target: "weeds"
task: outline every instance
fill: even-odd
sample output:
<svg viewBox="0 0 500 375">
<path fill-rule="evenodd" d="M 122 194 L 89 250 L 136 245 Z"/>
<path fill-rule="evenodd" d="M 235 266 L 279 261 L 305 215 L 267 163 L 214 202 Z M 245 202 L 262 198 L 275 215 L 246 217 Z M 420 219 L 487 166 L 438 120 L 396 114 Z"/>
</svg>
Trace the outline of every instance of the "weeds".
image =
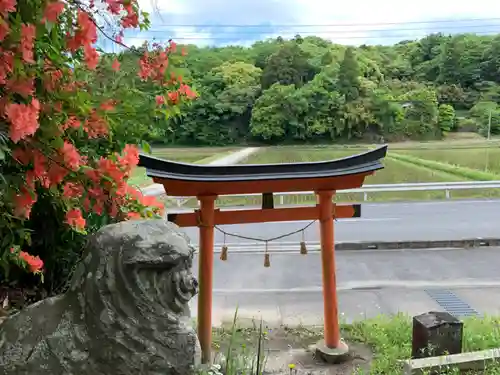
<svg viewBox="0 0 500 375">
<path fill-rule="evenodd" d="M 361 345 L 370 347 L 374 357 L 367 360 L 371 363 L 363 369 L 354 369 L 355 373 L 361 375 L 375 374 L 394 375 L 402 373 L 402 367 L 401 360 L 409 359 L 411 355 L 411 338 L 412 326 L 410 317 L 402 314 L 392 316 L 380 316 L 374 319 L 363 320 L 352 324 L 342 326 L 343 336 L 352 345 Z M 266 359 L 264 344 L 272 344 L 273 338 L 266 335 L 262 323 L 249 329 L 240 329 L 237 324 L 237 314 L 236 312 L 229 333 L 225 329 L 222 334 L 220 329 L 214 329 L 214 334 L 223 340 L 219 344 L 222 352 L 215 356 L 212 368 L 198 373 L 205 375 L 261 375 L 265 369 Z M 463 351 L 468 352 L 496 348 L 500 348 L 500 318 L 494 317 L 482 317 L 464 319 Z M 322 328 L 310 328 L 292 329 L 284 327 L 280 329 L 288 335 L 288 340 L 295 345 L 305 344 L 322 335 Z M 490 365 L 480 374 L 491 375 L 500 375 L 500 365 Z M 455 370 L 443 368 L 443 374 L 451 375 L 459 372 Z M 295 364 L 290 363 L 289 371 L 293 374 L 297 371 Z M 339 375 L 344 372 L 334 372 Z M 313 370 L 309 374 L 316 374 Z"/>
<path fill-rule="evenodd" d="M 251 337 L 255 343 L 255 347 L 244 344 L 238 344 L 238 339 L 239 329 L 237 323 L 238 309 L 236 309 L 233 319 L 230 334 L 227 338 L 228 342 L 225 354 L 221 351 L 216 354 L 212 364 L 208 369 L 202 370 L 197 374 L 202 375 L 261 375 L 266 363 L 263 342 L 265 338 L 262 319 L 260 323 L 258 330 L 253 330 L 253 334 Z M 224 349 L 223 345 L 218 348 Z"/>
</svg>

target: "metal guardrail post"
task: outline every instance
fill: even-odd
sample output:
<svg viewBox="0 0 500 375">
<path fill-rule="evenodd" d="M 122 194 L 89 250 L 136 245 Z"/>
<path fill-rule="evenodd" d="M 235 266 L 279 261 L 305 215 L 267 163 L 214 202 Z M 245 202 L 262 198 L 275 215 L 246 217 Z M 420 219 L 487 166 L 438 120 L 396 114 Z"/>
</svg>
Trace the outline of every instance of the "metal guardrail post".
<svg viewBox="0 0 500 375">
<path fill-rule="evenodd" d="M 376 192 L 399 192 L 422 191 L 445 191 L 445 199 L 451 199 L 451 190 L 481 189 L 500 189 L 500 181 L 463 181 L 461 182 L 441 182 L 419 183 L 380 184 L 378 185 L 366 185 L 360 188 L 341 191 L 336 192 L 339 194 L 362 193 L 364 201 L 368 201 L 368 194 Z M 313 194 L 310 192 L 294 192 L 290 193 L 287 192 L 283 193 L 274 193 L 279 196 L 279 205 L 300 203 L 304 201 L 309 202 L 308 197 Z M 164 189 L 152 186 L 144 189 L 144 194 L 149 195 L 156 196 L 165 194 Z M 172 197 L 176 202 L 177 207 L 181 207 L 191 199 L 184 197 Z M 240 197 L 251 198 L 259 196 L 259 194 L 246 194 L 244 195 L 231 195 L 226 197 Z M 297 202 L 287 199 L 285 201 L 285 196 L 297 196 Z M 196 205 L 199 206 L 199 201 Z"/>
</svg>

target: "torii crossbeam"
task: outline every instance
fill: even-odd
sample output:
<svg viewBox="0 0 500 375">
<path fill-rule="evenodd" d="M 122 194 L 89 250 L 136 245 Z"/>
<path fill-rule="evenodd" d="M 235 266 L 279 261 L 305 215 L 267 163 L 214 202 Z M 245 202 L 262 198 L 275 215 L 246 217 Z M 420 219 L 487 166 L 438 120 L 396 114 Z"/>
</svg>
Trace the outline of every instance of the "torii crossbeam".
<svg viewBox="0 0 500 375">
<path fill-rule="evenodd" d="M 200 232 L 198 320 L 198 335 L 202 351 L 202 360 L 205 364 L 211 360 L 212 323 L 212 293 L 214 246 L 214 225 L 220 225 L 288 221 L 319 220 L 320 224 L 324 309 L 324 345 L 333 350 L 341 345 L 338 315 L 334 243 L 334 219 L 342 218 L 361 217 L 361 205 L 336 204 L 332 202 L 336 191 L 361 187 L 366 177 L 383 168 L 381 161 L 386 155 L 387 145 L 376 149 L 360 154 L 340 159 L 320 162 L 254 165 L 240 165 L 220 166 L 188 164 L 169 161 L 142 154 L 140 156 L 139 166 L 145 167 L 148 176 L 152 177 L 154 182 L 162 184 L 168 196 L 196 197 L 200 203 L 200 209 L 187 213 L 168 214 L 168 220 L 182 227 L 198 226 Z M 236 194 L 251 194 L 258 193 L 263 194 L 263 204 L 261 209 L 221 211 L 215 208 L 215 201 L 218 196 Z M 319 202 L 314 206 L 274 208 L 272 193 L 297 191 L 315 191 Z"/>
</svg>

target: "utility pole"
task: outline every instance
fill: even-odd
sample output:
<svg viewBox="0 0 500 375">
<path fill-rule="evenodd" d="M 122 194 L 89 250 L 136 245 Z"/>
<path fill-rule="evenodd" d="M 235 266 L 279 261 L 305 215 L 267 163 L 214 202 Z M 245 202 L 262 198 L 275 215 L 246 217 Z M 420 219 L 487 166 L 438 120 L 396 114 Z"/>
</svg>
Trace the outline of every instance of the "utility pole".
<svg viewBox="0 0 500 375">
<path fill-rule="evenodd" d="M 491 135 L 491 129 L 492 115 L 492 111 L 490 108 L 489 114 L 488 127 L 488 132 L 487 139 L 489 142 Z"/>
<path fill-rule="evenodd" d="M 492 111 L 490 108 L 489 114 L 488 127 L 488 131 L 487 140 L 490 141 L 491 133 L 492 112 Z M 489 167 L 489 146 L 487 146 L 486 149 L 486 160 L 485 171 L 488 171 Z"/>
</svg>

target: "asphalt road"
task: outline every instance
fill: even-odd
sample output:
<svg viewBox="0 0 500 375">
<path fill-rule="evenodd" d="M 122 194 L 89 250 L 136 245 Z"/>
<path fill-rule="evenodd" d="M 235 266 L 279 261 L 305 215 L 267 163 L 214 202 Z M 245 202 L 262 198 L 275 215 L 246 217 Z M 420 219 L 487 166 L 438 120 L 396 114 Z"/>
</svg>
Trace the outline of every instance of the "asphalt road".
<svg viewBox="0 0 500 375">
<path fill-rule="evenodd" d="M 443 307 L 429 295 L 428 290 L 452 291 L 461 303 L 465 303 L 480 314 L 500 314 L 500 274 L 497 269 L 500 262 L 500 248 L 422 250 L 383 250 L 339 251 L 336 255 L 339 308 L 342 319 L 352 321 L 384 314 L 402 312 L 413 315 L 431 311 L 444 311 Z M 286 253 L 271 253 L 271 267 L 263 268 L 263 254 L 230 253 L 226 262 L 215 259 L 214 268 L 213 303 L 213 319 L 215 325 L 230 321 L 238 305 L 240 317 L 262 319 L 271 324 L 322 324 L 323 309 L 320 254 L 316 253 L 305 255 Z M 192 312 L 196 316 L 196 297 L 192 302 Z M 197 258 L 193 270 L 197 275 Z"/>
<path fill-rule="evenodd" d="M 457 200 L 455 201 L 391 203 L 362 204 L 362 217 L 355 219 L 346 219 L 338 220 L 335 225 L 335 242 L 370 241 L 450 240 L 484 237 L 500 237 L 500 200 L 479 200 L 473 201 Z M 265 239 L 294 231 L 305 226 L 308 222 L 283 222 L 279 223 L 269 223 L 221 226 L 222 229 L 230 233 L 256 238 Z M 305 232 L 305 240 L 314 247 L 319 241 L 319 229 L 316 223 Z M 301 234 L 296 234 L 278 241 L 286 249 L 296 245 L 301 240 Z M 262 243 L 252 240 L 230 237 L 226 237 L 226 243 L 250 245 L 252 243 L 263 249 Z M 198 228 L 184 228 L 195 246 L 198 242 Z M 215 243 L 220 244 L 224 241 L 224 235 L 216 230 Z"/>
<path fill-rule="evenodd" d="M 336 251 L 337 284 L 339 290 L 352 290 L 380 288 L 422 288 L 428 286 L 500 286 L 500 248 L 493 247 L 489 248 L 422 250 L 376 250 Z M 267 268 L 263 267 L 264 258 L 263 254 L 253 254 L 229 253 L 228 261 L 214 260 L 214 291 L 220 293 L 228 293 L 292 291 L 303 292 L 320 291 L 322 283 L 321 270 L 321 253 L 312 253 L 304 256 L 298 253 L 271 253 L 271 267 Z M 194 272 L 198 274 L 196 265 Z"/>
</svg>

